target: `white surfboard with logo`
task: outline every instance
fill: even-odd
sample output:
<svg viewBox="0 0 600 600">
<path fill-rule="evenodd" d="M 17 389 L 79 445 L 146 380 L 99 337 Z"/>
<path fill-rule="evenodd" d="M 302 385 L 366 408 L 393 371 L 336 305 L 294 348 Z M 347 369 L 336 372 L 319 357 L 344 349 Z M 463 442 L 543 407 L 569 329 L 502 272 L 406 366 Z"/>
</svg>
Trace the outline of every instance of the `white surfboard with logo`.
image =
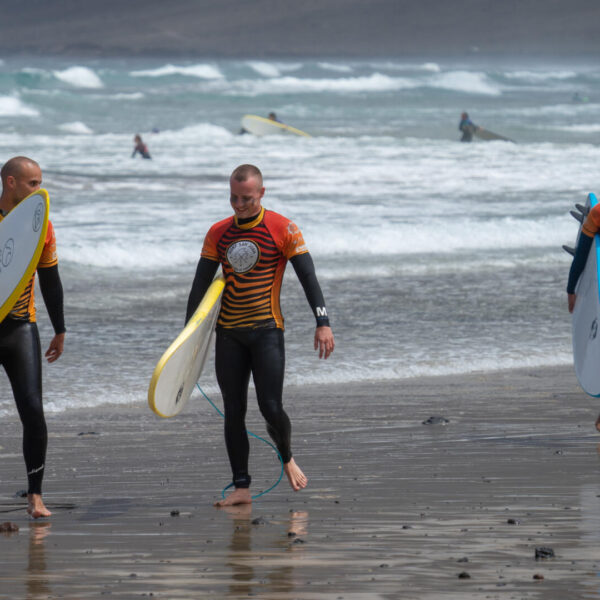
<svg viewBox="0 0 600 600">
<path fill-rule="evenodd" d="M 0 221 L 0 323 L 11 310 L 23 292 L 36 269 L 43 250 L 47 231 L 49 208 L 49 197 L 46 190 L 40 189 L 23 200 Z"/>
</svg>

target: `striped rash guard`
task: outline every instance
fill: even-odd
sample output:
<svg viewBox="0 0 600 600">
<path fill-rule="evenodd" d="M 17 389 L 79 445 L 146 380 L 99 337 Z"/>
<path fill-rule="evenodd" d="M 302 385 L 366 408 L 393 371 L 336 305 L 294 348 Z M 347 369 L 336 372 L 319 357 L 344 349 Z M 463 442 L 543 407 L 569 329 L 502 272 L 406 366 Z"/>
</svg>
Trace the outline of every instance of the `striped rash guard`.
<svg viewBox="0 0 600 600">
<path fill-rule="evenodd" d="M 308 253 L 300 230 L 293 222 L 279 214 L 262 208 L 260 213 L 248 223 L 239 223 L 235 216 L 222 220 L 211 227 L 204 241 L 201 258 L 221 262 L 226 283 L 217 325 L 224 328 L 251 328 L 267 326 L 274 323 L 277 328 L 284 329 L 279 300 L 282 280 L 287 260 L 299 255 Z"/>
</svg>

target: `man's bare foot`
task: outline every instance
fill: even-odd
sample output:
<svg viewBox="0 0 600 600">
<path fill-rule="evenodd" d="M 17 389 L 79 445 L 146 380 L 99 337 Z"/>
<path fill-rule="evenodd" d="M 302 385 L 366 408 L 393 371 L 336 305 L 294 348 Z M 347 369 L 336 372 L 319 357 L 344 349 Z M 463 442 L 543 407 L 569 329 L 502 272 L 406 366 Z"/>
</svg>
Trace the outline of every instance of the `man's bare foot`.
<svg viewBox="0 0 600 600">
<path fill-rule="evenodd" d="M 28 494 L 28 506 L 27 511 L 30 516 L 35 519 L 43 517 L 48 517 L 52 515 L 51 511 L 46 508 L 42 500 L 42 496 L 39 494 Z"/>
<path fill-rule="evenodd" d="M 216 502 L 214 504 L 215 507 L 224 507 L 237 505 L 244 504 L 251 504 L 252 502 L 251 494 L 249 488 L 237 488 L 224 499 Z"/>
<path fill-rule="evenodd" d="M 596 420 L 595 425 L 596 429 L 600 432 L 600 414 Z"/>
<path fill-rule="evenodd" d="M 289 462 L 285 463 L 283 467 L 286 475 L 289 481 L 290 485 L 294 491 L 299 491 L 307 486 L 308 480 L 302 471 L 299 467 L 295 462 L 294 458 L 291 458 Z"/>
</svg>

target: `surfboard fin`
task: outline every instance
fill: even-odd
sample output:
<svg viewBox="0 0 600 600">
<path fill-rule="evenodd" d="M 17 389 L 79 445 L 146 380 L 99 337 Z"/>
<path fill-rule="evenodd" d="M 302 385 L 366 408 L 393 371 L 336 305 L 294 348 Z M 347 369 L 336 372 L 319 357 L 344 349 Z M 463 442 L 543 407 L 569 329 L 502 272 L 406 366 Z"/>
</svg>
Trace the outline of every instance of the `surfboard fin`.
<svg viewBox="0 0 600 600">
<path fill-rule="evenodd" d="M 589 214 L 590 208 L 589 206 L 587 207 L 581 204 L 577 203 L 576 202 L 575 206 L 578 211 L 585 216 L 586 216 Z"/>
<path fill-rule="evenodd" d="M 562 245 L 563 250 L 564 250 L 569 254 L 573 256 L 575 256 L 575 250 L 574 248 L 567 245 Z"/>
<path fill-rule="evenodd" d="M 579 223 L 583 223 L 584 219 L 584 215 L 580 212 L 579 211 L 571 210 L 570 212 L 571 216 L 576 219 Z"/>
</svg>

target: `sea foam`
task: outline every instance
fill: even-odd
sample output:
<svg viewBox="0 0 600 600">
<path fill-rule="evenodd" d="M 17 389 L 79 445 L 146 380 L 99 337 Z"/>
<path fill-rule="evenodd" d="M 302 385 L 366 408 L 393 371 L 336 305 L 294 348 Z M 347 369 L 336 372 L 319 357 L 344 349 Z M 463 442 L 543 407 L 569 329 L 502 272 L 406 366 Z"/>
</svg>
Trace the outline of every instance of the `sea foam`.
<svg viewBox="0 0 600 600">
<path fill-rule="evenodd" d="M 97 89 L 105 86 L 99 76 L 90 68 L 82 66 L 74 66 L 61 71 L 54 70 L 53 73 L 56 78 L 75 87 L 82 88 Z"/>
</svg>

